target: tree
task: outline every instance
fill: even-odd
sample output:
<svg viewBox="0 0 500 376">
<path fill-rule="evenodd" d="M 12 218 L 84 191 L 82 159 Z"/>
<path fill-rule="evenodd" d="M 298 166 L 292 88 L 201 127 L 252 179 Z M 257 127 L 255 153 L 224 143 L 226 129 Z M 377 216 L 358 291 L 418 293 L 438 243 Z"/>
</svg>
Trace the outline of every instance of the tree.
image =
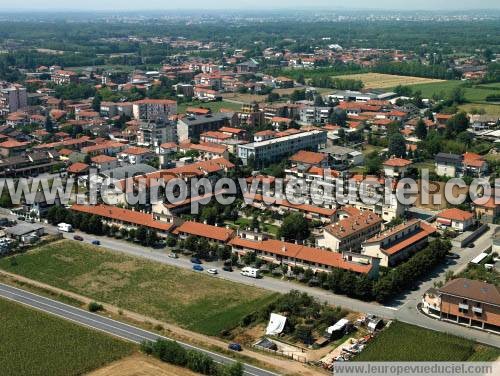
<svg viewBox="0 0 500 376">
<path fill-rule="evenodd" d="M 365 161 L 366 172 L 369 174 L 376 174 L 380 171 L 382 164 L 382 160 L 377 151 L 374 151 L 369 154 L 368 155 Z"/>
<path fill-rule="evenodd" d="M 221 376 L 243 376 L 244 372 L 244 369 L 242 363 L 238 362 L 229 365 L 225 365 L 223 369 L 222 374 Z"/>
<path fill-rule="evenodd" d="M 419 119 L 416 125 L 415 131 L 416 135 L 420 140 L 424 140 L 427 136 L 427 127 L 425 123 L 422 119 Z"/>
<path fill-rule="evenodd" d="M 392 135 L 391 135 L 389 139 L 388 146 L 388 154 L 391 156 L 395 156 L 400 158 L 405 157 L 406 153 L 406 143 L 404 138 L 400 133 L 396 133 Z"/>
<path fill-rule="evenodd" d="M 45 130 L 50 133 L 52 133 L 54 130 L 53 124 L 51 119 L 50 115 L 47 115 L 45 122 Z"/>
<path fill-rule="evenodd" d="M 315 96 L 314 101 L 314 106 L 318 107 L 322 107 L 326 105 L 325 104 L 321 95 L 319 94 Z"/>
<path fill-rule="evenodd" d="M 93 99 L 92 104 L 92 109 L 97 112 L 100 112 L 100 110 L 102 99 L 101 95 L 98 93 L 96 93 Z"/>
<path fill-rule="evenodd" d="M 140 226 L 137 230 L 135 236 L 138 242 L 145 245 L 148 234 L 148 233 L 147 229 L 143 226 Z"/>
<path fill-rule="evenodd" d="M 468 128 L 469 124 L 469 120 L 466 113 L 464 112 L 460 112 L 454 116 L 447 121 L 446 126 L 446 131 L 449 138 L 451 138 L 462 132 L 465 132 Z"/>
<path fill-rule="evenodd" d="M 278 237 L 283 238 L 287 241 L 296 241 L 294 240 L 302 241 L 306 240 L 310 234 L 309 226 L 307 221 L 302 214 L 298 213 L 294 213 L 286 216 L 283 221 L 282 225 L 278 232 Z"/>
</svg>

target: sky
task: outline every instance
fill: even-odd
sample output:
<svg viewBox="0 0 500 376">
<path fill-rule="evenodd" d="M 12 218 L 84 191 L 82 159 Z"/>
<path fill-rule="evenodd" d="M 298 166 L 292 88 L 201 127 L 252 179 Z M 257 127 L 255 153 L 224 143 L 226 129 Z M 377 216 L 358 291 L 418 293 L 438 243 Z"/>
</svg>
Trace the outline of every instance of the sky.
<svg viewBox="0 0 500 376">
<path fill-rule="evenodd" d="M 352 0 L 348 2 L 344 0 L 218 0 L 210 2 L 205 0 L 191 0 L 187 1 L 171 0 L 62 0 L 24 0 L 18 3 L 6 0 L 0 0 L 0 10 L 56 10 L 116 10 L 120 11 L 140 9 L 144 10 L 201 9 L 246 9 L 250 10 L 263 9 L 303 8 L 342 9 L 382 9 L 405 10 L 453 10 L 476 9 L 500 9 L 500 0 L 422 0 L 417 1 L 385 0 Z"/>
</svg>

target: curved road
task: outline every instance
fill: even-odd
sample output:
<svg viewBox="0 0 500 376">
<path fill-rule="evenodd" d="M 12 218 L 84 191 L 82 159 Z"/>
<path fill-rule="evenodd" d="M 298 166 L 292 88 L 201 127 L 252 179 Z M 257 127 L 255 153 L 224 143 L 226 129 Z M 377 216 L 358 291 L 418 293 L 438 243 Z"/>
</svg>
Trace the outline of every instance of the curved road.
<svg viewBox="0 0 500 376">
<path fill-rule="evenodd" d="M 79 324 L 85 326 L 89 327 L 138 344 L 145 340 L 154 341 L 159 338 L 168 339 L 157 334 L 105 317 L 35 294 L 7 285 L 0 283 L 0 297 L 8 299 Z M 233 359 L 223 356 L 207 350 L 184 343 L 178 342 L 187 349 L 197 350 L 208 355 L 217 363 L 226 364 L 235 363 Z M 276 376 L 277 374 L 248 364 L 244 364 L 244 374 L 247 376 Z"/>
</svg>

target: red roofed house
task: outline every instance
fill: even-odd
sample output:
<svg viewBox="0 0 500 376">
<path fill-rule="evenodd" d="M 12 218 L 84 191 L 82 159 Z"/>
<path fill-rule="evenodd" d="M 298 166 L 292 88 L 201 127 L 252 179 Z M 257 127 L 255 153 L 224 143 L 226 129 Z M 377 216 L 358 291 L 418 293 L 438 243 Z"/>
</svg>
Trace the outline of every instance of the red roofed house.
<svg viewBox="0 0 500 376">
<path fill-rule="evenodd" d="M 72 205 L 71 210 L 82 213 L 85 213 L 102 217 L 104 222 L 109 224 L 116 225 L 121 228 L 134 229 L 143 226 L 158 232 L 158 235 L 165 237 L 172 230 L 173 226 L 171 223 L 165 223 L 160 221 L 154 220 L 153 215 L 151 214 L 105 205 Z"/>
<path fill-rule="evenodd" d="M 99 156 L 92 157 L 91 160 L 93 165 L 98 168 L 99 171 L 103 171 L 112 169 L 118 167 L 118 162 L 116 157 L 113 157 L 105 155 L 97 155 Z"/>
<path fill-rule="evenodd" d="M 473 213 L 472 213 L 455 208 L 446 209 L 441 212 L 437 215 L 437 222 L 442 226 L 450 227 L 455 230 L 461 232 L 465 231 L 474 224 L 475 221 Z"/>
<path fill-rule="evenodd" d="M 384 173 L 386 177 L 395 178 L 402 178 L 406 175 L 407 170 L 412 163 L 411 161 L 405 159 L 393 157 L 387 160 L 383 163 Z"/>
<path fill-rule="evenodd" d="M 290 161 L 297 166 L 302 170 L 310 168 L 311 166 L 324 167 L 328 167 L 328 155 L 321 153 L 307 151 L 301 150 L 296 153 L 289 158 L 289 162 Z"/>
<path fill-rule="evenodd" d="M 56 70 L 56 71 L 52 73 L 51 80 L 57 85 L 63 85 L 73 83 L 78 83 L 78 76 L 75 72 L 71 71 L 63 70 Z"/>
<path fill-rule="evenodd" d="M 177 235 L 182 239 L 185 239 L 190 236 L 207 239 L 210 242 L 223 244 L 227 244 L 235 235 L 235 231 L 224 227 L 213 226 L 197 222 L 191 221 L 186 221 L 172 232 Z"/>
<path fill-rule="evenodd" d="M 465 173 L 471 176 L 482 177 L 488 173 L 488 164 L 481 155 L 475 153 L 467 152 L 463 154 L 463 165 Z"/>
<path fill-rule="evenodd" d="M 26 149 L 29 144 L 28 142 L 21 142 L 14 140 L 6 140 L 8 141 L 1 142 L 0 145 L 0 155 L 4 157 L 10 157 L 19 155 L 23 154 L 26 150 Z"/>
<path fill-rule="evenodd" d="M 89 170 L 89 165 L 80 162 L 76 162 L 69 166 L 67 170 L 67 173 L 71 175 L 81 175 L 87 173 Z"/>
<path fill-rule="evenodd" d="M 429 236 L 435 233 L 436 229 L 423 221 L 415 219 L 388 230 L 369 239 L 363 244 L 362 254 L 381 259 L 380 265 L 384 267 L 394 266 L 398 263 L 409 258 L 411 255 L 420 250 L 428 243 Z"/>
<path fill-rule="evenodd" d="M 379 233 L 381 229 L 383 221 L 381 217 L 371 212 L 355 210 L 355 212 L 351 214 L 346 218 L 342 219 L 336 223 L 326 227 L 323 232 L 323 237 L 318 239 L 318 245 L 336 252 L 352 251 L 356 251 L 360 250 L 363 242 Z"/>
<path fill-rule="evenodd" d="M 150 160 L 155 156 L 154 152 L 149 149 L 140 147 L 129 147 L 118 154 L 118 160 L 126 162 L 132 164 L 137 164 L 144 163 Z"/>
</svg>

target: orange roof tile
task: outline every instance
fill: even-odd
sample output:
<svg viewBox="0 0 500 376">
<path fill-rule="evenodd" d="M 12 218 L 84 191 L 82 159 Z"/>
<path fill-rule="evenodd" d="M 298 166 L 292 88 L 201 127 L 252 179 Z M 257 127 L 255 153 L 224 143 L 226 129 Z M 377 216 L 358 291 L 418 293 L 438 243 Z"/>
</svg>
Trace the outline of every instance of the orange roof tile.
<svg viewBox="0 0 500 376">
<path fill-rule="evenodd" d="M 437 217 L 451 220 L 460 221 L 465 221 L 469 220 L 473 218 L 473 214 L 469 212 L 465 211 L 456 208 L 452 208 L 450 209 L 446 209 L 439 213 Z"/>
<path fill-rule="evenodd" d="M 202 237 L 214 240 L 225 242 L 229 241 L 235 234 L 234 230 L 221 227 L 213 226 L 197 222 L 191 221 L 187 221 L 180 226 L 174 230 L 174 234 L 186 234 L 194 236 Z"/>
<path fill-rule="evenodd" d="M 114 206 L 102 205 L 76 205 L 72 205 L 71 210 L 99 216 L 106 218 L 131 224 L 138 226 L 143 226 L 157 230 L 164 231 L 169 231 L 173 228 L 172 224 L 154 220 L 152 214 L 144 213 L 126 209 L 119 208 Z"/>
</svg>

